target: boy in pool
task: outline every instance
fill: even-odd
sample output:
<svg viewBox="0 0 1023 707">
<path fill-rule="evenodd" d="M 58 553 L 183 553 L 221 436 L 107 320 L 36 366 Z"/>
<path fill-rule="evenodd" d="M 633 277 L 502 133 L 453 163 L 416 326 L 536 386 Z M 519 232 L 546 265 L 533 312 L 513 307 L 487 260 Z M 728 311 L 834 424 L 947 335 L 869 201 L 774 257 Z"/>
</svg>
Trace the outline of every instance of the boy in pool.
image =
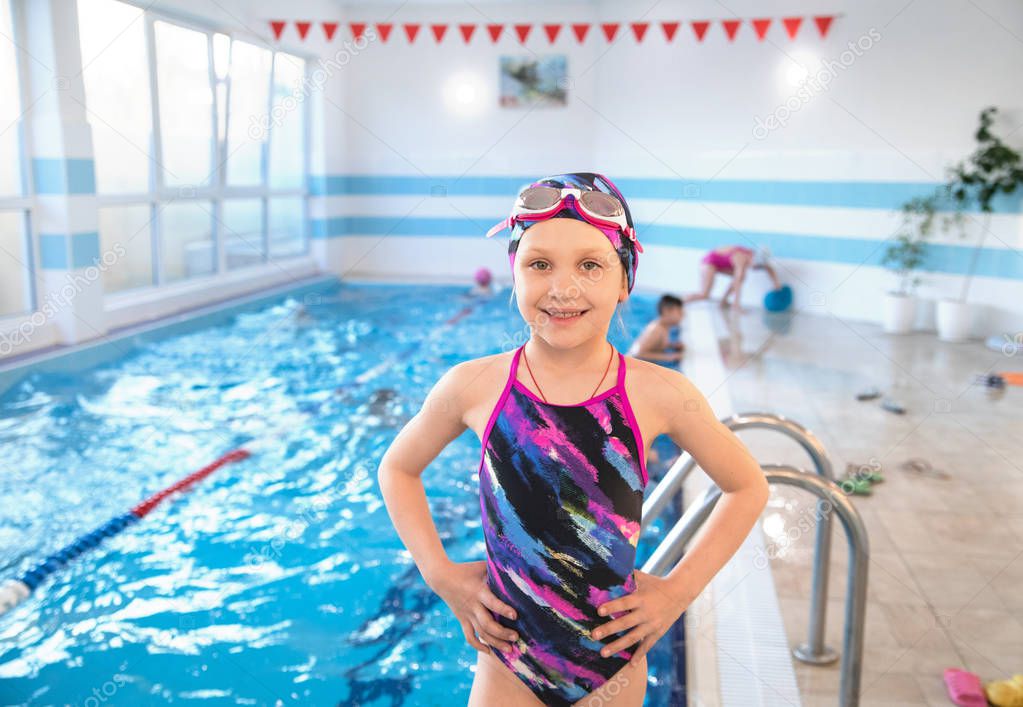
<svg viewBox="0 0 1023 707">
<path fill-rule="evenodd" d="M 684 314 L 684 305 L 682 300 L 670 294 L 664 294 L 657 303 L 658 317 L 650 322 L 629 349 L 628 355 L 645 360 L 656 361 L 676 362 L 681 360 L 684 344 L 680 341 L 674 342 L 670 341 L 670 330 L 680 324 Z"/>
<path fill-rule="evenodd" d="M 758 464 L 738 438 L 720 422 L 700 391 L 680 372 L 620 354 L 607 339 L 611 318 L 633 288 L 640 247 L 624 197 L 606 177 L 591 172 L 549 176 L 522 189 L 510 216 L 487 234 L 511 226 L 509 253 L 516 304 L 530 331 L 530 339 L 514 350 L 465 361 L 448 370 L 431 389 L 418 413 L 400 432 L 380 461 L 378 477 L 388 514 L 428 586 L 443 599 L 460 624 L 466 641 L 479 652 L 469 705 L 573 705 L 594 696 L 603 707 L 640 707 L 647 688 L 647 653 L 741 545 L 766 503 L 769 488 Z M 646 478 L 647 445 L 663 433 L 690 454 L 723 492 L 704 529 L 669 573 L 660 577 L 634 569 Z M 430 462 L 468 427 L 480 437 L 479 493 L 486 560 L 457 563 L 447 556 L 432 519 L 421 476 Z"/>
</svg>

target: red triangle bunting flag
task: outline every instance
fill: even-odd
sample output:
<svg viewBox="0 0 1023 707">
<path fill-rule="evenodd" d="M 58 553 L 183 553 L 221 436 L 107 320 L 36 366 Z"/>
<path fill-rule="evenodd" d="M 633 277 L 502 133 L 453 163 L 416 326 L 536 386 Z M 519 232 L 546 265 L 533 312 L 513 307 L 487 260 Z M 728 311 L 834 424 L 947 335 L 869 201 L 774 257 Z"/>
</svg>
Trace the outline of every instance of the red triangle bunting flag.
<svg viewBox="0 0 1023 707">
<path fill-rule="evenodd" d="M 763 40 L 765 37 L 772 20 L 769 18 L 764 18 L 760 19 L 753 19 L 752 24 L 758 40 Z"/>
<path fill-rule="evenodd" d="M 470 42 L 472 36 L 476 28 L 476 24 L 460 24 L 459 29 L 466 44 Z"/>
<path fill-rule="evenodd" d="M 574 34 L 580 44 L 584 42 L 587 34 L 590 27 L 590 23 L 577 23 L 571 25 Z"/>
<path fill-rule="evenodd" d="M 409 43 L 414 43 L 416 37 L 421 26 L 417 23 L 405 23 L 404 27 Z"/>
<path fill-rule="evenodd" d="M 311 22 L 307 21 L 296 21 L 295 24 L 301 39 L 305 40 L 306 37 L 311 26 Z"/>
<path fill-rule="evenodd" d="M 832 16 L 815 16 L 814 20 L 819 31 L 821 38 L 826 37 L 834 17 Z"/>
<path fill-rule="evenodd" d="M 279 40 L 286 26 L 286 21 L 270 21 L 270 25 L 275 39 Z"/>
<path fill-rule="evenodd" d="M 515 24 L 514 29 L 520 42 L 525 43 L 530 32 L 531 28 L 531 24 Z"/>
<path fill-rule="evenodd" d="M 789 17 L 782 20 L 790 39 L 795 39 L 803 19 L 802 17 Z"/>
<path fill-rule="evenodd" d="M 619 23 L 602 23 L 601 27 L 608 42 L 613 42 L 619 28 Z"/>
<path fill-rule="evenodd" d="M 723 20 L 722 23 L 723 26 L 729 41 L 733 41 L 741 24 L 741 20 Z"/>
<path fill-rule="evenodd" d="M 386 43 L 390 33 L 393 27 L 393 23 L 377 23 L 377 29 L 381 37 L 383 43 Z"/>
<path fill-rule="evenodd" d="M 709 21 L 693 21 L 692 26 L 698 42 L 702 42 L 709 27 Z"/>
<path fill-rule="evenodd" d="M 486 26 L 490 37 L 492 41 L 492 43 L 496 43 L 498 41 L 503 29 L 503 24 L 489 24 Z"/>
<path fill-rule="evenodd" d="M 635 22 L 630 24 L 634 34 L 634 35 L 638 43 L 641 43 L 649 25 L 649 22 Z"/>
<path fill-rule="evenodd" d="M 331 41 L 336 31 L 338 26 L 338 22 L 322 22 L 322 27 L 324 31 L 327 41 Z"/>
<path fill-rule="evenodd" d="M 356 23 L 354 22 L 350 24 L 353 38 L 357 41 L 362 37 L 368 24 L 364 23 Z"/>
<path fill-rule="evenodd" d="M 667 41 L 671 42 L 680 25 L 680 22 L 662 22 L 661 25 Z"/>
<path fill-rule="evenodd" d="M 545 24 L 543 27 L 550 44 L 553 44 L 556 40 L 562 27 L 562 24 Z"/>
<path fill-rule="evenodd" d="M 431 24 L 431 30 L 434 36 L 437 43 L 441 42 L 447 29 L 448 25 L 446 24 Z"/>
</svg>

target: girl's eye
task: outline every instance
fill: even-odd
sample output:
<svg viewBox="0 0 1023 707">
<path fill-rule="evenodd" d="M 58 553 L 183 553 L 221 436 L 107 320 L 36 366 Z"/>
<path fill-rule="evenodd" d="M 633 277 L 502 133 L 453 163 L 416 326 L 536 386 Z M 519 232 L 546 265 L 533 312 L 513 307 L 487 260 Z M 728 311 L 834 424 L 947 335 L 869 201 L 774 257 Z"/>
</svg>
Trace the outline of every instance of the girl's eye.
<svg viewBox="0 0 1023 707">
<path fill-rule="evenodd" d="M 530 266 L 535 268 L 538 266 L 542 265 L 546 266 L 548 264 L 544 261 L 534 261 Z M 536 268 L 538 269 L 542 269 L 544 268 Z"/>
<path fill-rule="evenodd" d="M 595 261 L 586 261 L 583 265 L 584 267 L 588 265 L 593 265 L 597 267 L 595 268 L 588 268 L 591 270 L 595 269 L 600 267 L 600 263 L 599 263 Z"/>
</svg>

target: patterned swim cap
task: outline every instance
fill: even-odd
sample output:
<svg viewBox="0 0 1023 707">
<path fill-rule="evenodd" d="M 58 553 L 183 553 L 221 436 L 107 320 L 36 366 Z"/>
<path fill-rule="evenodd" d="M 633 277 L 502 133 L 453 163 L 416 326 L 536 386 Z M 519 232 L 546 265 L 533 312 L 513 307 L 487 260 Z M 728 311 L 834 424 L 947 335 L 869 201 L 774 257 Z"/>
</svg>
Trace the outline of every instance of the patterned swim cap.
<svg viewBox="0 0 1023 707">
<path fill-rule="evenodd" d="M 635 227 L 628 205 L 623 195 L 609 179 L 600 174 L 585 172 L 575 172 L 546 177 L 523 187 L 532 186 L 548 186 L 557 188 L 572 187 L 582 190 L 599 191 L 615 196 L 623 205 L 627 222 L 630 227 Z M 613 227 L 593 226 L 603 232 L 613 245 L 626 272 L 629 292 L 633 290 L 638 264 L 638 253 L 632 240 Z M 510 264 L 514 274 L 514 261 L 521 237 L 527 229 L 539 221 L 516 222 L 512 228 L 508 251 Z M 589 223 L 575 210 L 574 205 L 567 205 L 550 218 L 572 218 Z"/>
</svg>

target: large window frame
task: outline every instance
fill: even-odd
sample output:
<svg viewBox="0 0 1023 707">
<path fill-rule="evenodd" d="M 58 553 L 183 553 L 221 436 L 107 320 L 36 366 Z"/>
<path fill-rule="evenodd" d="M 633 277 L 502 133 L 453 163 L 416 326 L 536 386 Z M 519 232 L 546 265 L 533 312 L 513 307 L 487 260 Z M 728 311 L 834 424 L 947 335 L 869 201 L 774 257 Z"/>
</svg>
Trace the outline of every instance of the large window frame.
<svg viewBox="0 0 1023 707">
<path fill-rule="evenodd" d="M 21 112 L 15 128 L 18 154 L 21 196 L 0 196 L 0 212 L 19 214 L 22 225 L 23 251 L 26 255 L 24 278 L 24 297 L 27 307 L 21 311 L 5 313 L 0 309 L 0 322 L 11 322 L 31 315 L 38 309 L 37 268 L 36 240 L 33 235 L 36 202 L 34 188 L 33 166 L 29 157 L 28 140 L 24 117 L 30 104 L 26 71 L 21 50 L 17 49 L 15 53 L 15 78 Z M 16 47 L 20 47 L 23 24 L 20 3 L 13 0 L 0 0 L 8 4 L 11 20 L 13 37 Z"/>
<path fill-rule="evenodd" d="M 153 144 L 148 177 L 148 191 L 122 194 L 97 193 L 97 208 L 148 204 L 152 274 L 151 284 L 118 290 L 107 295 L 152 291 L 187 283 L 215 281 L 226 274 L 265 269 L 290 260 L 308 257 L 311 250 L 309 219 L 309 182 L 312 110 L 305 104 L 302 111 L 303 171 L 301 186 L 289 188 L 271 188 L 269 178 L 269 154 L 274 126 L 271 119 L 261 148 L 260 185 L 230 186 L 227 182 L 227 144 L 231 128 L 230 97 L 232 81 L 230 68 L 226 75 L 225 132 L 220 136 L 214 46 L 214 36 L 220 34 L 229 37 L 229 64 L 235 41 L 246 42 L 273 52 L 268 78 L 267 118 L 272 115 L 273 105 L 274 68 L 281 53 L 292 55 L 304 61 L 303 79 L 308 82 L 314 57 L 269 46 L 265 40 L 245 32 L 191 20 L 163 11 L 148 9 L 139 2 L 125 2 L 143 10 L 147 68 L 149 80 Z M 157 22 L 165 22 L 205 34 L 207 43 L 209 88 L 212 96 L 210 153 L 212 168 L 208 185 L 191 188 L 184 196 L 182 187 L 165 185 L 162 140 L 155 26 Z M 214 251 L 214 273 L 183 279 L 169 279 L 163 265 L 165 241 L 159 212 L 170 202 L 182 203 L 186 201 L 206 202 L 212 205 L 211 234 Z M 225 245 L 229 232 L 223 221 L 223 202 L 236 199 L 259 199 L 262 205 L 261 260 L 250 265 L 228 268 Z M 274 258 L 270 251 L 269 214 L 270 200 L 280 197 L 299 197 L 302 203 L 302 251 Z"/>
</svg>

